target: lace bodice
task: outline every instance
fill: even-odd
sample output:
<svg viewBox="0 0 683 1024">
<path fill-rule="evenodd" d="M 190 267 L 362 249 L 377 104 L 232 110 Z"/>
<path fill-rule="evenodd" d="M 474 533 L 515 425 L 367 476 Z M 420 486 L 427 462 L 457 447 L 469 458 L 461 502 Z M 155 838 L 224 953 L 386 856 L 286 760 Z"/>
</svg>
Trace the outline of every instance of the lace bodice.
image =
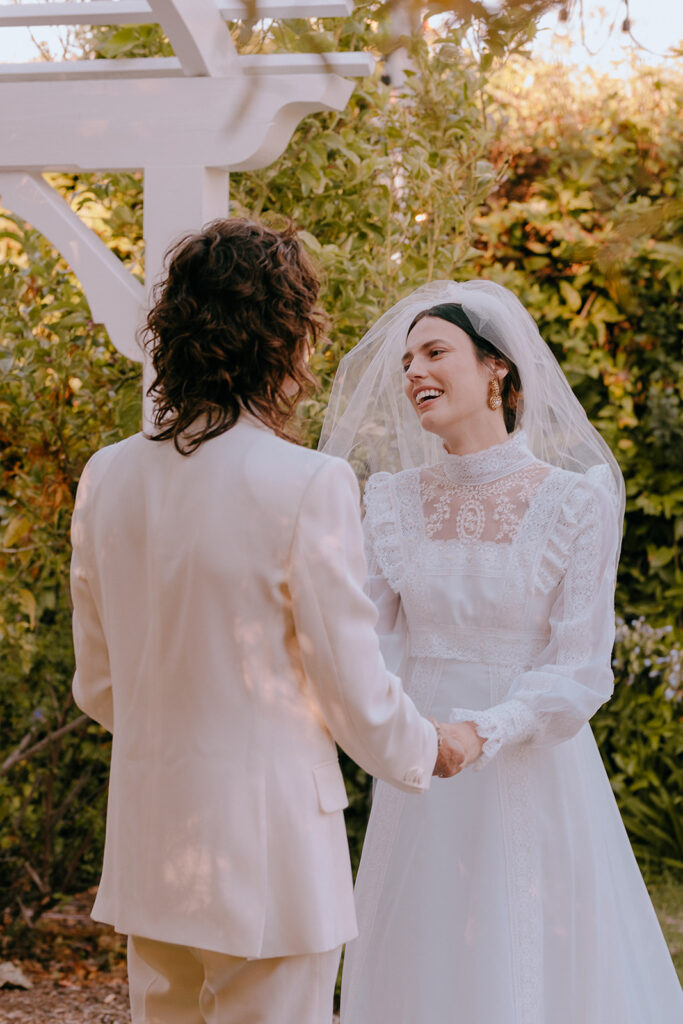
<svg viewBox="0 0 683 1024">
<path fill-rule="evenodd" d="M 538 487 L 549 470 L 540 463 L 532 464 L 516 472 L 489 482 L 463 484 L 452 478 L 446 466 L 441 465 L 420 470 L 419 485 L 426 539 L 456 539 L 462 543 L 474 541 L 487 541 L 497 543 L 511 543 Z"/>
<path fill-rule="evenodd" d="M 569 728 L 569 720 L 583 724 L 610 692 L 615 547 L 618 535 L 610 498 L 592 479 L 547 465 L 533 457 L 521 432 L 504 444 L 473 455 L 447 456 L 437 464 L 394 474 L 376 474 L 366 485 L 366 532 L 371 591 L 380 611 L 379 632 L 394 639 L 400 626 L 403 652 L 411 657 L 453 659 L 506 667 L 510 685 L 496 709 L 482 714 L 481 731 L 490 737 L 485 750 L 489 758 L 502 743 L 505 730 L 518 739 Z M 577 692 L 580 708 L 572 702 L 566 722 L 549 723 L 543 718 L 554 701 L 537 700 L 538 693 L 552 694 L 559 673 L 586 671 L 592 665 L 593 678 Z M 521 698 L 537 666 L 543 666 L 543 679 L 534 679 L 534 699 Z M 468 709 L 456 709 L 456 716 L 475 717 Z"/>
</svg>

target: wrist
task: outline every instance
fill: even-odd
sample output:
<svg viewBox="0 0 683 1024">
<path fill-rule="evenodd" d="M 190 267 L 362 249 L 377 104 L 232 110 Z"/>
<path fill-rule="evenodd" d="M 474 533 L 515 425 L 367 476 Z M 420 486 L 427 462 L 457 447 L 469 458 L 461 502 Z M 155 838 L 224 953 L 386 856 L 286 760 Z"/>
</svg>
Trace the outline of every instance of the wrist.
<svg viewBox="0 0 683 1024">
<path fill-rule="evenodd" d="M 443 735 L 440 724 L 433 718 L 429 717 L 431 718 L 428 719 L 433 726 L 435 730 L 437 739 L 437 747 L 439 753 L 442 747 L 443 739 Z"/>
<path fill-rule="evenodd" d="M 468 763 L 477 760 L 482 751 L 485 740 L 479 735 L 476 724 L 472 721 L 462 723 L 467 729 L 467 735 L 464 739 Z"/>
<path fill-rule="evenodd" d="M 435 730 L 437 742 L 437 752 L 433 771 L 432 775 L 440 775 L 440 763 L 442 754 L 443 738 L 443 734 L 439 723 L 433 718 L 429 717 L 428 720 L 433 726 Z"/>
</svg>

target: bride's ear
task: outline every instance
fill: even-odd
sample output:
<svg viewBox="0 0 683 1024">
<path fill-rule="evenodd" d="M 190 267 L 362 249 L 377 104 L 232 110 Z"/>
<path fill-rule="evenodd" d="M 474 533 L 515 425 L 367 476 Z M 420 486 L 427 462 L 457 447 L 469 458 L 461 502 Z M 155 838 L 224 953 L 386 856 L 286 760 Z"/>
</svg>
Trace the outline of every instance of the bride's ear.
<svg viewBox="0 0 683 1024">
<path fill-rule="evenodd" d="M 499 382 L 501 384 L 508 374 L 509 370 L 507 366 L 501 361 L 493 357 L 488 357 L 485 361 L 487 367 L 492 376 L 496 376 Z"/>
</svg>

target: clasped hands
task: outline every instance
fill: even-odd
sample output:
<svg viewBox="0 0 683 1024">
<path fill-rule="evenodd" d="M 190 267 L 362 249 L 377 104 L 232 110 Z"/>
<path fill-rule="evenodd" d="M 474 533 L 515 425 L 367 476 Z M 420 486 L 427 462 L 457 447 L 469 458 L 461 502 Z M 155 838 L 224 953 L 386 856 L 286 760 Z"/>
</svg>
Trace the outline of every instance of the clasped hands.
<svg viewBox="0 0 683 1024">
<path fill-rule="evenodd" d="M 479 757 L 483 748 L 484 740 L 479 735 L 473 722 L 445 723 L 438 723 L 432 720 L 436 728 L 439 742 L 437 759 L 434 767 L 433 774 L 439 777 L 448 778 L 457 774 Z"/>
</svg>

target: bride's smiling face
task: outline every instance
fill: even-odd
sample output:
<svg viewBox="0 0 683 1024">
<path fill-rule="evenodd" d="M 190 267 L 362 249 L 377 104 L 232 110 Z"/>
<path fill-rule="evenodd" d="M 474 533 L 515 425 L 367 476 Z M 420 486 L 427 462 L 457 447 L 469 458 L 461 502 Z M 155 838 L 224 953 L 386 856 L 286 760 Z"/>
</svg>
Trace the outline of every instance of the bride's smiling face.
<svg viewBox="0 0 683 1024">
<path fill-rule="evenodd" d="M 451 323 L 436 317 L 423 317 L 409 333 L 403 358 L 404 384 L 405 394 L 416 412 L 424 429 L 440 436 L 446 440 L 461 426 L 490 412 L 487 402 L 492 371 L 478 356 L 473 343 L 465 331 Z"/>
</svg>

